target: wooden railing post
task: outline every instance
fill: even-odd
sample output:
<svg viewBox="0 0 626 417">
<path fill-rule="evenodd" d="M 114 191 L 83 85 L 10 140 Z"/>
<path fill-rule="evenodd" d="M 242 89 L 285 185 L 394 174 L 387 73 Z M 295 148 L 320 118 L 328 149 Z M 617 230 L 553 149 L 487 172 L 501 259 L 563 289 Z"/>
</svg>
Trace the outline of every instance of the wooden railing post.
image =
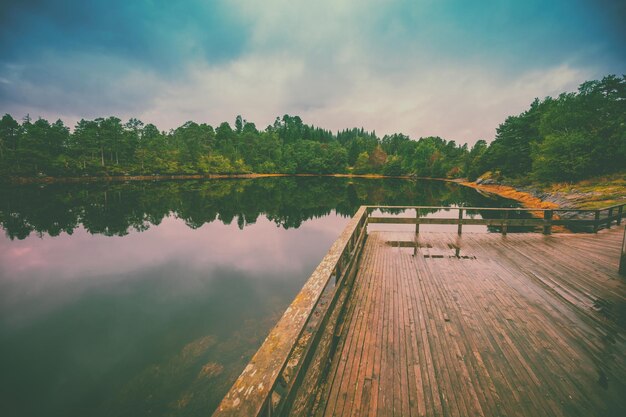
<svg viewBox="0 0 626 417">
<path fill-rule="evenodd" d="M 612 207 L 608 209 L 607 227 L 608 228 L 610 229 L 611 228 L 613 212 L 613 207 Z"/>
<path fill-rule="evenodd" d="M 418 207 L 414 210 L 416 210 L 416 216 L 415 233 L 416 235 L 419 234 L 420 218 L 420 208 Z"/>
<path fill-rule="evenodd" d="M 463 209 L 461 208 L 459 208 L 459 213 L 458 220 L 459 218 L 458 229 L 458 235 L 461 235 L 462 233 L 462 227 Z"/>
<path fill-rule="evenodd" d="M 599 228 L 600 216 L 600 210 L 595 210 L 595 219 L 593 231 L 595 233 L 597 233 Z"/>
<path fill-rule="evenodd" d="M 545 210 L 544 213 L 544 219 L 543 234 L 547 235 L 551 234 L 553 211 L 551 210 Z"/>
<path fill-rule="evenodd" d="M 504 213 L 502 227 L 502 235 L 506 235 L 507 234 L 508 220 L 508 211 L 507 209 Z"/>
<path fill-rule="evenodd" d="M 619 271 L 620 275 L 626 276 L 626 227 L 624 227 L 624 238 L 622 241 L 622 248 L 620 257 L 619 262 Z"/>
<path fill-rule="evenodd" d="M 621 221 L 623 213 L 623 205 L 622 205 L 618 207 L 618 214 L 616 223 L 618 226 L 621 225 Z"/>
</svg>

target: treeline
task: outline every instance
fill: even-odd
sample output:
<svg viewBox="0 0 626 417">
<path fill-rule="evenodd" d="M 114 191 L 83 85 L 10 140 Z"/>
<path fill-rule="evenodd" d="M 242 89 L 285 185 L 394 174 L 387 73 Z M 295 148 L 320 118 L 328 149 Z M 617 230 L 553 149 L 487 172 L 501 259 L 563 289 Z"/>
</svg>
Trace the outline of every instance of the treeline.
<svg viewBox="0 0 626 417">
<path fill-rule="evenodd" d="M 7 113 L 0 121 L 0 173 L 1 177 L 32 176 L 74 176 L 178 174 L 291 173 L 327 174 L 332 173 L 381 174 L 390 176 L 411 175 L 427 177 L 476 177 L 487 171 L 507 177 L 525 176 L 544 181 L 575 180 L 593 175 L 615 172 L 626 167 L 626 77 L 607 76 L 603 80 L 583 83 L 577 93 L 565 93 L 557 97 L 534 101 L 526 112 L 508 118 L 499 126 L 495 140 L 489 145 L 481 139 L 471 148 L 435 136 L 414 140 L 402 134 L 386 135 L 380 139 L 376 133 L 354 128 L 335 133 L 303 123 L 300 117 L 285 115 L 262 130 L 238 115 L 233 126 L 224 121 L 218 127 L 190 122 L 168 132 L 161 131 L 154 125 L 131 119 L 125 123 L 115 117 L 81 120 L 72 131 L 60 120 L 51 123 L 44 119 L 33 121 L 27 116 L 20 123 Z"/>
<path fill-rule="evenodd" d="M 467 145 L 459 146 L 454 142 L 435 137 L 421 138 L 417 142 L 402 134 L 387 135 L 380 139 L 375 133 L 355 128 L 336 133 L 303 123 L 300 117 L 285 115 L 263 130 L 238 116 L 233 127 L 226 121 L 215 128 L 209 125 L 190 122 L 168 132 L 159 131 L 156 126 L 132 119 L 125 123 L 115 117 L 81 120 L 72 131 L 60 120 L 51 123 L 41 118 L 35 121 L 26 116 L 20 125 L 11 115 L 6 114 L 0 122 L 0 173 L 4 176 L 73 176 L 177 174 L 292 173 L 325 174 L 335 173 L 382 174 L 393 176 L 411 174 L 430 177 L 459 177 L 463 172 L 468 154 Z"/>
<path fill-rule="evenodd" d="M 471 178 L 491 170 L 494 175 L 508 177 L 525 177 L 546 182 L 579 180 L 593 176 L 626 171 L 626 77 L 608 76 L 599 81 L 589 81 L 581 84 L 576 93 L 563 93 L 557 98 L 548 97 L 543 100 L 536 99 L 528 110 L 517 116 L 508 117 L 498 128 L 495 140 L 489 146 L 482 141 L 471 151 L 475 153 L 469 164 L 467 174 Z"/>
</svg>

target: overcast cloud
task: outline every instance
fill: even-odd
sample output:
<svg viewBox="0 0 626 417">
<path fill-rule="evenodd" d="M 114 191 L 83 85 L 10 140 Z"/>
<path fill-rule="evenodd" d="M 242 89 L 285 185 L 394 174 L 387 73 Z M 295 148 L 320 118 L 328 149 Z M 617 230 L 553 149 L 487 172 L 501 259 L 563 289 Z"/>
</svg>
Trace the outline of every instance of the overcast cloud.
<svg viewBox="0 0 626 417">
<path fill-rule="evenodd" d="M 167 130 L 190 120 L 216 125 L 224 120 L 232 122 L 238 113 L 262 128 L 284 114 L 300 115 L 306 122 L 334 130 L 357 126 L 382 134 L 402 132 L 415 138 L 435 134 L 461 143 L 493 138 L 497 126 L 506 116 L 524 111 L 533 99 L 575 90 L 581 82 L 613 73 L 621 75 L 626 68 L 625 31 L 623 24 L 626 18 L 623 2 L 571 0 L 542 1 L 384 0 L 319 0 L 315 2 L 292 0 L 228 0 L 174 2 L 158 0 L 29 0 L 20 2 L 2 1 L 0 12 L 0 111 L 21 119 L 27 112 L 33 117 L 60 118 L 72 126 L 78 119 L 112 115 L 127 119 L 133 116 Z"/>
</svg>

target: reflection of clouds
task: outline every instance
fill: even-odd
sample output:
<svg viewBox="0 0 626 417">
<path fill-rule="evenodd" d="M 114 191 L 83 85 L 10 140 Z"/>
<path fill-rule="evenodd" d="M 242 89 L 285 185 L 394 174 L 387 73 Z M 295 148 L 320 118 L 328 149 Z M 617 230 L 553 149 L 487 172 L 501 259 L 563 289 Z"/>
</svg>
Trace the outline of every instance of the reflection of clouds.
<svg viewBox="0 0 626 417">
<path fill-rule="evenodd" d="M 29 253 L 32 251 L 32 247 L 23 247 L 21 248 L 11 248 L 7 251 L 10 258 L 15 258 L 20 257 Z"/>
<path fill-rule="evenodd" d="M 323 218 L 307 220 L 300 228 L 284 230 L 262 216 L 256 222 L 240 231 L 235 222 L 229 225 L 213 222 L 194 230 L 186 226 L 182 220 L 171 217 L 165 218 L 161 224 L 143 232 L 132 231 L 125 237 L 108 237 L 101 235 L 92 235 L 80 227 L 71 235 L 35 237 L 12 241 L 5 237 L 0 238 L 0 309 L 5 320 L 9 309 L 25 311 L 25 303 L 41 309 L 43 305 L 51 306 L 78 298 L 83 291 L 136 279 L 151 280 L 162 279 L 165 272 L 173 290 L 177 292 L 192 291 L 200 281 L 211 281 L 223 270 L 235 270 L 249 278 L 264 277 L 285 278 L 313 269 L 321 259 L 349 219 L 332 214 Z"/>
<path fill-rule="evenodd" d="M 2 267 L 4 265 L 12 266 L 19 273 L 34 269 L 43 268 L 46 266 L 46 262 L 41 253 L 37 252 L 31 243 L 29 243 L 22 245 L 16 245 L 16 247 L 10 247 L 6 249 L 0 243 L 0 250 L 3 254 L 0 254 L 0 280 L 5 276 L 10 278 L 11 274 L 7 272 L 3 272 Z"/>
</svg>

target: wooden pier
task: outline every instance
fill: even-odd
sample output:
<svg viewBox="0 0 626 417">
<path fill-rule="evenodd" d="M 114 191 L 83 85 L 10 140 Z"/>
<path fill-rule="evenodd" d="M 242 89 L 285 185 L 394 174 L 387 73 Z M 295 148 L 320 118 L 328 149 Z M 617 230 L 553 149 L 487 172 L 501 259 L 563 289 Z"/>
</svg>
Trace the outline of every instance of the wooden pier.
<svg viewBox="0 0 626 417">
<path fill-rule="evenodd" d="M 590 216 L 593 233 L 550 233 L 552 224 L 569 225 L 552 212 L 539 218 L 520 219 L 505 214 L 499 219 L 453 217 L 436 219 L 420 216 L 435 207 L 384 207 L 382 212 L 393 213 L 409 208 L 416 215 L 400 217 L 380 214 L 379 207 L 361 207 L 221 403 L 214 416 L 310 415 L 315 416 L 623 416 L 626 407 L 626 278 L 619 273 L 626 233 L 621 225 L 623 207 L 607 209 L 608 217 Z M 462 233 L 462 227 L 449 233 L 419 231 L 419 224 L 483 224 L 500 227 L 501 233 Z M 416 224 L 413 230 L 368 230 L 368 223 Z M 507 228 L 521 225 L 540 226 L 543 233 L 507 234 Z M 455 209 L 459 212 L 490 209 Z"/>
</svg>

